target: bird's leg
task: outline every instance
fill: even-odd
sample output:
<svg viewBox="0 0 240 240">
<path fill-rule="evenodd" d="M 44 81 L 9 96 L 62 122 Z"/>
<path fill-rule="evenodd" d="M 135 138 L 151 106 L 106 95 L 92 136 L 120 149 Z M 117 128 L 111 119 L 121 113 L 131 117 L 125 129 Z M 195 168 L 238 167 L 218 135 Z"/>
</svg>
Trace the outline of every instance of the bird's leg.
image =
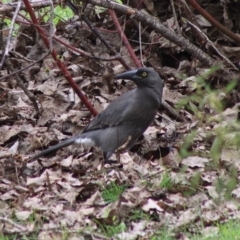
<svg viewBox="0 0 240 240">
<path fill-rule="evenodd" d="M 107 152 L 103 152 L 103 157 L 102 166 L 108 161 L 107 156 Z"/>
<path fill-rule="evenodd" d="M 120 163 L 120 156 L 121 152 L 119 151 L 116 152 L 117 162 Z"/>
<path fill-rule="evenodd" d="M 111 152 L 104 152 L 103 155 L 103 163 L 106 164 L 112 164 L 117 162 L 115 160 L 111 160 L 110 157 L 111 157 L 113 153 Z"/>
</svg>

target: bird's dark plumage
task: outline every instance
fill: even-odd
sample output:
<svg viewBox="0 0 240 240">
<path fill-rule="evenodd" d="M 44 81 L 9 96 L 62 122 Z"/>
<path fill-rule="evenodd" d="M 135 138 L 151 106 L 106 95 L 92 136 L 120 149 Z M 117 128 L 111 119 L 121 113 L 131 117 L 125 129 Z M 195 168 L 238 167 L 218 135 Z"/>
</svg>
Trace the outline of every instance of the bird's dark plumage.
<svg viewBox="0 0 240 240">
<path fill-rule="evenodd" d="M 110 103 L 108 107 L 92 120 L 88 126 L 84 129 L 82 133 L 66 140 L 54 146 L 39 153 L 31 158 L 32 160 L 75 143 L 91 146 L 98 146 L 103 150 L 105 158 L 109 159 L 115 150 L 126 150 L 130 149 L 147 128 L 153 121 L 161 102 L 163 86 L 163 82 L 156 71 L 150 68 L 140 68 L 135 70 L 129 71 L 115 76 L 115 79 L 128 79 L 134 81 L 137 86 L 138 87 L 122 95 L 111 103 Z"/>
</svg>

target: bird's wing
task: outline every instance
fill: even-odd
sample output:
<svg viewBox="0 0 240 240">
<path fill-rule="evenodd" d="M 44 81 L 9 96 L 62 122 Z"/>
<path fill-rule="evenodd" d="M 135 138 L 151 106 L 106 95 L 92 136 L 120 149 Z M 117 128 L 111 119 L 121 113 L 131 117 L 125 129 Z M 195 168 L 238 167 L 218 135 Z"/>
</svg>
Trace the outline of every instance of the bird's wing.
<svg viewBox="0 0 240 240">
<path fill-rule="evenodd" d="M 135 99 L 134 98 L 135 89 L 134 89 L 122 95 L 111 103 L 109 106 L 93 119 L 90 123 L 83 131 L 83 133 L 86 132 L 92 131 L 94 130 L 107 128 L 112 126 L 116 126 L 120 124 L 125 118 L 124 117 L 128 111 L 131 106 L 131 99 Z"/>
</svg>

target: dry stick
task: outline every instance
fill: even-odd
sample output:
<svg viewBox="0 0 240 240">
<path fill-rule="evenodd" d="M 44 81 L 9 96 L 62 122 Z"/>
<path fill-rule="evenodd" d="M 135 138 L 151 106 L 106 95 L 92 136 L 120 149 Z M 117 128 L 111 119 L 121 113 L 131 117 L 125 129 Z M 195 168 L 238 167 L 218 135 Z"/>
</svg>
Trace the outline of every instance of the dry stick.
<svg viewBox="0 0 240 240">
<path fill-rule="evenodd" d="M 26 228 L 25 227 L 21 225 L 16 223 L 10 219 L 9 219 L 6 217 L 1 217 L 0 215 L 0 222 L 4 222 L 5 224 L 5 222 L 13 226 L 14 227 L 13 230 L 15 227 L 15 230 L 20 231 L 26 231 Z M 18 229 L 20 230 L 17 230 Z"/>
<path fill-rule="evenodd" d="M 165 109 L 166 109 L 169 114 L 173 117 L 175 117 L 175 119 L 181 122 L 185 122 L 184 118 L 182 118 L 180 114 L 174 109 L 165 101 L 162 99 L 162 103 L 161 103 L 164 108 Z"/>
<path fill-rule="evenodd" d="M 186 2 L 186 0 L 180 0 L 180 4 L 182 13 L 187 20 L 188 18 L 188 21 L 194 24 L 194 25 L 199 27 L 199 25 L 194 14 L 192 12 L 190 8 Z M 206 44 L 206 40 L 205 36 L 203 36 L 202 32 L 196 31 L 197 30 L 190 25 L 192 32 L 193 36 L 194 36 L 197 43 L 198 44 L 201 46 L 205 45 Z"/>
<path fill-rule="evenodd" d="M 19 1 L 16 8 L 14 15 L 12 19 L 10 29 L 7 40 L 5 49 L 4 54 L 1 61 L 0 66 L 0 70 L 2 69 L 5 59 L 8 57 L 9 51 L 11 44 L 12 35 L 14 27 L 14 26 L 18 12 L 20 11 L 20 8 L 22 3 L 23 2 Z"/>
<path fill-rule="evenodd" d="M 141 37 L 142 35 L 145 39 L 150 41 L 150 34 L 146 31 L 144 31 L 148 28 L 146 26 L 141 32 Z M 133 22 L 136 27 L 139 28 L 139 24 L 142 22 L 135 20 L 137 19 L 133 19 Z M 146 43 L 142 42 L 142 44 L 151 45 L 154 43 Z M 129 40 L 134 42 L 134 41 L 133 39 L 129 39 Z M 140 43 L 137 41 L 136 41 L 136 42 Z"/>
<path fill-rule="evenodd" d="M 152 28 L 157 32 L 161 33 L 161 35 L 173 42 L 177 45 L 191 54 L 196 58 L 198 59 L 206 65 L 209 66 L 216 64 L 216 62 L 210 57 L 200 49 L 191 43 L 189 40 L 178 34 L 177 34 L 170 29 L 166 27 L 159 22 L 155 19 L 137 10 L 124 5 L 118 4 L 112 1 L 102 0 L 82 0 L 82 2 L 92 3 L 90 4 L 98 5 L 103 7 L 112 9 L 120 12 L 120 13 L 128 15 L 140 21 L 148 26 Z"/>
<path fill-rule="evenodd" d="M 140 56 L 142 66 L 144 66 L 143 59 L 143 55 L 142 52 L 143 54 L 142 43 L 142 36 L 141 32 L 142 34 L 141 22 L 138 22 L 139 34 L 139 42 Z"/>
<path fill-rule="evenodd" d="M 218 29 L 223 33 L 235 41 L 239 44 L 240 44 L 240 36 L 234 33 L 225 27 L 211 16 L 211 15 L 202 8 L 201 7 L 195 0 L 188 0 L 189 3 L 205 18 L 211 23 Z"/>
<path fill-rule="evenodd" d="M 89 53 L 81 49 L 76 48 L 68 44 L 57 37 L 55 36 L 53 36 L 53 39 L 70 49 L 77 53 L 82 54 L 80 55 L 84 56 L 88 58 L 104 61 L 111 61 L 116 60 L 120 61 L 121 56 L 118 54 L 112 57 L 106 58 L 99 57 L 90 55 Z"/>
<path fill-rule="evenodd" d="M 9 74 L 0 78 L 0 81 L 6 78 L 10 78 L 9 77 L 17 74 L 24 71 L 29 68 L 33 66 L 41 61 L 46 57 L 49 55 L 49 51 L 48 53 L 41 57 L 41 58 L 25 67 L 13 72 L 12 72 Z"/>
<path fill-rule="evenodd" d="M 206 39 L 206 40 L 216 52 L 217 54 L 231 66 L 233 67 L 233 69 L 237 71 L 238 69 L 228 58 L 224 56 L 224 54 L 220 52 L 217 48 L 208 37 L 205 33 L 200 30 L 200 28 L 199 28 L 192 23 L 188 20 L 187 20 L 189 24 L 192 28 L 194 28 L 198 31 L 202 33 L 202 34 Z"/>
<path fill-rule="evenodd" d="M 116 27 L 118 32 L 126 47 L 127 48 L 130 55 L 138 68 L 142 67 L 142 66 L 141 62 L 140 62 L 135 54 L 135 53 L 132 48 L 126 36 L 122 30 L 121 26 L 117 18 L 116 14 L 113 10 L 109 10 L 109 12 Z"/>
<path fill-rule="evenodd" d="M 181 32 L 178 22 L 176 13 L 175 8 L 175 6 L 173 0 L 170 0 L 171 4 L 171 7 L 173 14 L 175 22 L 175 23 L 177 27 L 178 34 L 181 34 Z"/>
<path fill-rule="evenodd" d="M 53 3 L 51 0 L 50 9 L 50 17 L 48 21 L 49 21 L 49 31 L 48 33 L 50 37 L 48 38 L 49 40 L 50 45 L 50 49 L 54 48 L 53 47 L 53 37 L 55 32 L 55 28 L 53 23 L 54 13 L 54 8 Z"/>
<path fill-rule="evenodd" d="M 10 12 L 15 11 L 16 7 L 17 4 L 18 6 L 18 2 L 12 2 L 8 4 L 4 4 L 0 6 L 0 13 Z M 37 2 L 32 2 L 31 4 L 33 8 L 44 8 L 50 5 L 52 3 L 49 1 L 41 1 Z M 20 10 L 25 10 L 26 8 L 26 6 L 22 5 L 20 8 Z M 54 3 L 57 3 L 57 1 L 54 1 Z"/>
<path fill-rule="evenodd" d="M 40 113 L 40 111 L 35 97 L 26 87 L 19 76 L 20 75 L 16 75 L 16 80 L 18 85 L 24 92 L 31 101 L 32 102 L 35 109 L 37 113 L 37 117 Z M 7 68 L 10 69 L 11 72 L 14 72 L 14 70 L 11 63 L 10 62 L 8 58 L 6 58 L 6 60 Z"/>
<path fill-rule="evenodd" d="M 97 115 L 97 111 L 94 109 L 92 105 L 85 96 L 82 92 L 78 86 L 74 81 L 71 76 L 71 75 L 64 64 L 60 61 L 56 52 L 53 48 L 51 51 L 52 56 L 56 62 L 59 68 L 62 72 L 64 76 L 76 93 L 85 105 L 94 116 L 95 116 Z M 38 21 L 28 0 L 23 0 L 25 5 L 32 20 L 35 25 L 35 27 L 41 36 L 47 48 L 49 48 L 50 47 L 46 32 L 40 27 Z"/>
<path fill-rule="evenodd" d="M 119 55 L 119 60 L 122 64 L 127 70 L 130 70 L 130 68 L 128 64 L 126 62 L 116 51 L 109 43 L 109 42 L 105 40 L 99 32 L 99 30 L 98 32 L 84 13 L 83 15 L 82 13 L 81 18 L 89 27 L 92 31 L 101 41 L 109 50 L 112 54 L 117 55 Z"/>
</svg>

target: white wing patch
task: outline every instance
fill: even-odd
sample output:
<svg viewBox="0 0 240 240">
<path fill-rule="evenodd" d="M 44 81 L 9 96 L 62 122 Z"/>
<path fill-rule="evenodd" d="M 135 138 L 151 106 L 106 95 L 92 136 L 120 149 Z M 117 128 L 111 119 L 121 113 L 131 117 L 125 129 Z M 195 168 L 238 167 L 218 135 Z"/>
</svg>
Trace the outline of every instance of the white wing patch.
<svg viewBox="0 0 240 240">
<path fill-rule="evenodd" d="M 80 138 L 76 139 L 74 143 L 77 144 L 83 145 L 87 147 L 90 147 L 95 146 L 95 142 L 90 138 Z"/>
</svg>

